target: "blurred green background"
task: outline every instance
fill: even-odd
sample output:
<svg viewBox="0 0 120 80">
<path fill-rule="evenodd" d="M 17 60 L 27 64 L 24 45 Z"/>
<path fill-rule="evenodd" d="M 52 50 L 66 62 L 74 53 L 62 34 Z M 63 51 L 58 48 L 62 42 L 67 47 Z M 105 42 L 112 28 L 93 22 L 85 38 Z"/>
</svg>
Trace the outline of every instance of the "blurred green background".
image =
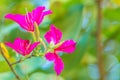
<svg viewBox="0 0 120 80">
<path fill-rule="evenodd" d="M 26 13 L 25 8 L 27 8 L 29 12 L 38 6 L 46 6 L 47 9 L 51 9 L 53 12 L 53 14 L 49 16 L 45 17 L 44 21 L 42 23 L 39 28 L 41 33 L 41 37 L 44 37 L 43 36 L 48 29 L 50 24 L 54 24 L 63 32 L 63 36 L 62 40 L 71 39 L 75 39 L 73 40 L 77 41 L 77 46 L 76 51 L 72 54 L 64 54 L 61 56 L 65 64 L 65 68 L 61 75 L 59 76 L 60 80 L 99 80 L 99 72 L 97 64 L 96 40 L 96 31 L 97 11 L 97 7 L 96 0 L 0 0 L 0 42 L 10 41 L 13 42 L 16 37 L 20 37 L 24 39 L 28 39 L 31 40 L 31 35 L 22 30 L 19 26 L 19 25 L 12 21 L 4 18 L 5 14 L 10 13 L 17 13 L 24 14 Z M 106 80 L 120 80 L 120 0 L 102 0 L 102 12 L 103 16 L 102 23 L 102 31 L 101 35 L 102 35 L 103 50 L 104 62 L 104 66 L 106 73 Z M 53 63 L 46 61 L 44 57 L 35 57 L 37 58 L 32 58 L 14 66 L 14 67 L 17 72 L 21 77 L 24 80 L 56 80 L 56 76 L 54 71 L 53 68 Z M 0 56 L 0 80 L 15 80 L 15 78 L 2 56 L 1 54 Z M 15 54 L 10 48 L 6 48 L 9 50 L 9 60 L 12 62 L 19 59 Z"/>
</svg>

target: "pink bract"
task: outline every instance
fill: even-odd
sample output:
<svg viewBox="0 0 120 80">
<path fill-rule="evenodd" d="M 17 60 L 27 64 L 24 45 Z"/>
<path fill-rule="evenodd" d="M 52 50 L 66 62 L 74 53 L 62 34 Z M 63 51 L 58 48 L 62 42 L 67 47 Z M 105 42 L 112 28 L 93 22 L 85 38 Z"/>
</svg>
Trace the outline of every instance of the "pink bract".
<svg viewBox="0 0 120 80">
<path fill-rule="evenodd" d="M 43 20 L 43 18 L 47 15 L 52 14 L 52 13 L 49 9 L 48 11 L 44 11 L 45 9 L 45 7 L 44 6 L 40 6 L 38 7 L 31 12 L 28 12 L 28 13 L 24 15 L 18 14 L 9 14 L 5 15 L 5 18 L 11 19 L 12 20 L 19 24 L 21 27 L 27 31 L 33 32 L 34 30 L 34 24 L 36 21 L 37 25 L 40 25 Z"/>
<path fill-rule="evenodd" d="M 23 40 L 20 38 L 16 38 L 14 42 L 15 43 L 7 42 L 5 43 L 6 45 L 14 50 L 18 53 L 24 56 L 30 54 L 40 43 L 41 42 L 36 42 L 32 44 L 31 44 L 29 40 Z"/>
<path fill-rule="evenodd" d="M 55 70 L 57 75 L 61 75 L 60 74 L 64 68 L 64 64 L 62 60 L 57 53 L 60 52 L 73 53 L 76 47 L 76 42 L 73 40 L 67 40 L 63 41 L 61 45 L 54 49 L 54 52 L 49 52 L 45 54 L 45 58 L 50 61 L 54 61 L 54 70 Z M 59 43 L 60 43 L 60 41 L 62 37 L 62 32 L 57 28 L 53 25 L 51 25 L 50 30 L 46 33 L 44 37 L 45 37 L 46 41 L 50 44 L 50 43 L 54 43 L 54 47 L 55 46 Z"/>
</svg>

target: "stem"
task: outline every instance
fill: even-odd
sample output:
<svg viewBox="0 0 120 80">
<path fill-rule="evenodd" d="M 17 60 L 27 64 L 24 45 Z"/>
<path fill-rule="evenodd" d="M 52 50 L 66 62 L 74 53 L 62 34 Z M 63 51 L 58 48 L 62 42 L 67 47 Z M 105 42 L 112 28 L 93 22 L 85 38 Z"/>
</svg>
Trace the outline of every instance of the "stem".
<svg viewBox="0 0 120 80">
<path fill-rule="evenodd" d="M 33 57 L 40 56 L 44 56 L 41 54 L 35 55 L 33 54 L 29 56 L 24 59 L 20 59 L 17 61 L 13 63 L 10 64 L 13 65 L 14 65 L 22 62 Z"/>
<path fill-rule="evenodd" d="M 34 41 L 36 41 L 36 38 L 34 32 L 31 32 L 32 36 Z"/>
<path fill-rule="evenodd" d="M 44 47 L 45 51 L 47 50 L 46 44 L 43 42 L 42 38 L 39 38 L 39 40 Z"/>
<path fill-rule="evenodd" d="M 102 48 L 101 39 L 102 25 L 102 10 L 101 6 L 102 0 L 97 0 L 97 7 L 98 13 L 97 18 L 98 16 L 97 25 L 97 37 L 96 35 L 97 43 L 97 51 L 98 61 L 98 65 L 100 76 L 100 80 L 105 80 L 105 74 L 103 62 Z"/>
<path fill-rule="evenodd" d="M 40 36 L 39 27 L 37 23 L 36 22 L 34 23 L 35 29 L 34 33 L 37 41 L 38 41 Z"/>
<path fill-rule="evenodd" d="M 10 64 L 13 65 L 14 65 L 19 63 L 25 61 L 25 60 L 30 58 L 34 56 L 32 55 L 24 59 L 20 59 L 17 61 L 13 63 Z"/>
<path fill-rule="evenodd" d="M 15 71 L 9 61 L 4 54 L 1 47 L 1 43 L 0 46 L 0 51 L 5 60 L 13 73 L 15 76 L 17 80 L 22 80 L 20 78 Z"/>
<path fill-rule="evenodd" d="M 40 34 L 38 26 L 38 25 L 35 21 L 34 26 L 35 30 L 36 31 L 32 32 L 32 34 L 34 41 L 40 41 L 41 43 L 44 47 L 45 51 L 47 50 L 46 44 L 43 42 L 42 38 L 40 38 Z"/>
</svg>

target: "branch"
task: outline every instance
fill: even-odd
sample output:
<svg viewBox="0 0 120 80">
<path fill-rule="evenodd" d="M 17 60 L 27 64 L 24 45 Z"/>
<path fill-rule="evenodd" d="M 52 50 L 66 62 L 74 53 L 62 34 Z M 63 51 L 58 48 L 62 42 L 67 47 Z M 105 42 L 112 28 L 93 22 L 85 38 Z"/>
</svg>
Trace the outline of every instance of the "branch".
<svg viewBox="0 0 120 80">
<path fill-rule="evenodd" d="M 41 54 L 35 55 L 33 54 L 23 59 L 19 59 L 19 60 L 13 63 L 10 64 L 13 65 L 14 65 L 22 62 L 33 57 L 39 56 L 43 56 L 43 54 Z"/>
<path fill-rule="evenodd" d="M 97 51 L 98 61 L 98 65 L 100 76 L 100 80 L 105 80 L 105 74 L 103 62 L 103 58 L 102 51 L 103 53 L 102 48 L 101 39 L 102 25 L 102 9 L 101 8 L 102 0 L 97 0 L 97 7 L 98 13 L 97 18 L 98 16 L 97 25 L 97 37 L 96 35 L 97 43 Z"/>
<path fill-rule="evenodd" d="M 20 58 L 19 60 L 13 63 L 10 64 L 13 65 L 14 65 L 19 63 L 25 61 L 25 60 L 30 58 L 34 56 L 32 55 L 24 59 L 22 59 Z"/>
<path fill-rule="evenodd" d="M 13 73 L 15 76 L 17 80 L 22 80 L 20 78 L 15 71 L 9 61 L 5 56 L 3 50 L 2 52 L 1 42 L 0 44 L 0 51 L 5 60 Z"/>
</svg>

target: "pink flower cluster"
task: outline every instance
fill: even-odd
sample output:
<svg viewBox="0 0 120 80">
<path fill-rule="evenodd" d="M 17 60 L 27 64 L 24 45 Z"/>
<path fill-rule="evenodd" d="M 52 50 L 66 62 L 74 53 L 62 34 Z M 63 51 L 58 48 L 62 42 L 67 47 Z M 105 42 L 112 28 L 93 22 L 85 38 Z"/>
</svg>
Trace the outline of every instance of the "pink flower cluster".
<svg viewBox="0 0 120 80">
<path fill-rule="evenodd" d="M 48 49 L 47 50 L 46 52 L 45 50 L 45 58 L 50 61 L 53 61 L 54 63 L 54 69 L 57 75 L 61 75 L 60 74 L 64 68 L 64 64 L 58 53 L 61 52 L 65 52 L 69 54 L 74 52 L 74 51 L 76 47 L 76 42 L 73 40 L 67 40 L 60 42 L 60 41 L 62 37 L 62 32 L 52 24 L 50 27 L 50 29 L 44 36 L 44 37 L 48 43 L 49 45 Z M 35 32 L 35 24 L 37 24 L 39 26 L 43 20 L 43 18 L 47 15 L 52 14 L 51 10 L 45 11 L 45 7 L 41 6 L 40 6 L 38 7 L 31 12 L 28 12 L 28 13 L 24 15 L 18 14 L 8 14 L 4 17 L 10 19 L 14 21 L 20 25 L 20 27 L 29 32 Z M 32 43 L 28 40 L 24 40 L 20 38 L 16 38 L 14 42 L 15 43 L 7 42 L 5 43 L 7 46 L 15 50 L 15 51 L 23 56 L 29 55 L 41 42 L 39 41 Z"/>
</svg>

